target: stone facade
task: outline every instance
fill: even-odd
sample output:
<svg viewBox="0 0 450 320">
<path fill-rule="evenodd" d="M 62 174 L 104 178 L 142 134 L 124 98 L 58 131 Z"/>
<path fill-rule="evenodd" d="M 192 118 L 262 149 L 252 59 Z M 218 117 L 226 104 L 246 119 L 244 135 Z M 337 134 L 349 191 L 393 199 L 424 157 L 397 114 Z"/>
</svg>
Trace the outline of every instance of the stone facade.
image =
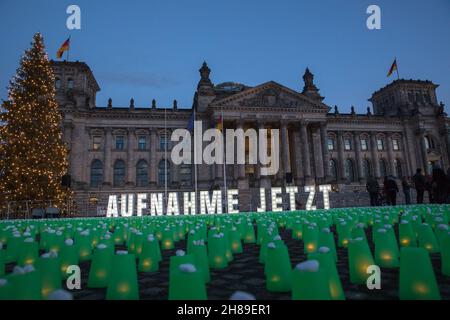
<svg viewBox="0 0 450 320">
<path fill-rule="evenodd" d="M 63 131 L 69 150 L 70 173 L 80 208 L 89 213 L 98 206 L 105 205 L 107 195 L 114 193 L 165 190 L 193 190 L 193 168 L 187 165 L 172 165 L 170 158 L 170 141 L 166 153 L 166 142 L 175 128 L 186 128 L 194 107 L 197 120 L 202 120 L 204 130 L 211 127 L 222 116 L 224 128 L 280 128 L 280 171 L 272 176 L 260 176 L 260 165 L 239 164 L 227 165 L 225 172 L 228 188 L 240 188 L 240 211 L 254 209 L 256 205 L 252 200 L 258 187 L 283 186 L 292 183 L 296 185 L 332 183 L 337 191 L 331 198 L 333 206 L 364 205 L 367 197 L 353 197 L 364 189 L 367 176 L 373 175 L 381 180 L 385 175 L 410 176 L 420 167 L 428 171 L 436 165 L 446 168 L 450 167 L 450 120 L 444 112 L 444 105 L 438 102 L 435 91 L 438 85 L 428 81 L 399 79 L 373 93 L 369 100 L 373 106 L 373 114 L 369 107 L 366 114 L 356 114 L 352 106 L 351 113 L 340 113 L 337 107 L 333 108 L 323 103 L 323 99 L 314 83 L 314 75 L 307 69 L 303 77 L 304 85 L 300 92 L 271 81 L 253 87 L 231 82 L 214 85 L 210 78 L 210 70 L 205 62 L 200 69 L 200 79 L 194 96 L 193 107 L 188 109 L 178 108 L 176 100 L 171 108 L 158 108 L 154 99 L 149 107 L 135 107 L 133 98 L 128 107 L 114 106 L 110 98 L 107 107 L 96 107 L 96 94 L 100 89 L 90 68 L 83 62 L 51 62 L 56 78 L 57 98 L 64 116 Z M 205 190 L 224 186 L 224 171 L 222 165 L 198 165 L 198 189 Z"/>
</svg>

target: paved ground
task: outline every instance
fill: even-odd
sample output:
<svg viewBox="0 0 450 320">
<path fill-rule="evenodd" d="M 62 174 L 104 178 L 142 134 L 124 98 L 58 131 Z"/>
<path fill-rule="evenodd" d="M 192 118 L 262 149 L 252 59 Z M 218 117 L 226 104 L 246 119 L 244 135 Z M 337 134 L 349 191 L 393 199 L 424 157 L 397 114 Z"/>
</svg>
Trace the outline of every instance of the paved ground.
<svg viewBox="0 0 450 320">
<path fill-rule="evenodd" d="M 233 292 L 239 290 L 251 293 L 259 300 L 272 299 L 290 299 L 290 293 L 276 293 L 268 292 L 265 288 L 264 266 L 258 262 L 259 248 L 256 244 L 243 244 L 244 252 L 234 256 L 234 261 L 225 269 L 215 271 L 211 269 L 211 282 L 207 285 L 208 299 L 228 299 Z M 349 282 L 349 277 L 347 259 L 347 249 L 338 249 L 338 261 L 337 266 L 345 294 L 347 299 L 355 300 L 368 299 L 372 300 L 389 299 L 398 299 L 398 269 L 382 269 L 381 282 L 381 290 L 369 290 L 364 286 L 354 285 Z M 184 241 L 179 241 L 174 250 L 163 250 L 163 260 L 160 265 L 160 271 L 152 273 L 138 273 L 140 295 L 140 299 L 165 300 L 168 296 L 168 283 L 169 257 L 175 254 L 176 249 L 186 249 Z M 280 229 L 280 235 L 287 245 L 293 266 L 307 259 L 303 251 L 303 245 L 301 241 L 292 239 L 288 230 Z M 89 262 L 81 264 L 82 274 L 82 290 L 74 293 L 75 299 L 104 299 L 106 291 L 105 289 L 87 289 L 87 281 Z M 437 253 L 431 256 L 442 298 L 450 301 L 450 278 L 443 276 L 440 272 L 440 258 Z M 371 243 L 371 233 L 367 232 L 369 243 Z"/>
</svg>

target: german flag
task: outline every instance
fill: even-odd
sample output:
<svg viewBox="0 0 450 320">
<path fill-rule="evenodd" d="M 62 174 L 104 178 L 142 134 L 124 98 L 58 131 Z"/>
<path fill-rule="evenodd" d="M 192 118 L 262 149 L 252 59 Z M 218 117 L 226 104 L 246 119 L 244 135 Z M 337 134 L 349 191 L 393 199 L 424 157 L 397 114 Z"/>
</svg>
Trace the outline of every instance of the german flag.
<svg viewBox="0 0 450 320">
<path fill-rule="evenodd" d="M 388 72 L 387 77 L 391 76 L 391 74 L 392 74 L 394 70 L 398 71 L 397 67 L 397 63 L 395 58 L 394 61 L 391 66 Z"/>
<path fill-rule="evenodd" d="M 70 36 L 62 45 L 58 50 L 57 53 L 57 58 L 60 60 L 64 52 L 69 50 L 70 46 Z"/>
</svg>

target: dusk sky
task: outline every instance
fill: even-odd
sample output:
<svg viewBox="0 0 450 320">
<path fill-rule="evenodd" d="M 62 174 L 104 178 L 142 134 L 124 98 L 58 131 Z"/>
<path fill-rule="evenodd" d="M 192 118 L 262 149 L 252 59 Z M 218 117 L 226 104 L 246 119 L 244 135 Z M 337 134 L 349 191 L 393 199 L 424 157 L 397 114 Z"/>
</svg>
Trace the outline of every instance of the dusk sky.
<svg viewBox="0 0 450 320">
<path fill-rule="evenodd" d="M 260 0 L 122 1 L 0 0 L 0 32 L 2 43 L 0 65 L 0 99 L 6 99 L 8 81 L 14 75 L 23 51 L 29 47 L 33 34 L 39 30 L 43 35 L 50 58 L 56 59 L 56 50 L 71 35 L 70 60 L 84 61 L 90 66 L 101 88 L 97 98 L 97 106 L 106 106 L 108 97 L 112 97 L 114 106 L 128 106 L 130 98 L 134 97 L 136 106 L 150 106 L 152 99 L 156 99 L 158 106 L 171 106 L 173 99 L 177 99 L 179 107 L 190 107 L 199 77 L 198 70 L 205 59 L 211 69 L 211 79 L 214 84 L 231 81 L 253 86 L 272 80 L 298 91 L 303 89 L 302 75 L 307 66 L 315 74 L 315 82 L 328 105 L 338 105 L 341 112 L 349 112 L 351 104 L 360 112 L 365 112 L 371 93 L 397 78 L 396 73 L 387 79 L 388 69 L 396 56 L 401 78 L 431 80 L 439 85 L 437 98 L 446 104 L 446 110 L 450 113 L 450 0 L 417 1 L 367 1 L 363 0 L 341 1 Z M 66 9 L 71 3 L 81 7 L 81 30 L 69 31 L 66 27 Z M 381 30 L 370 30 L 366 28 L 367 7 L 374 3 L 381 7 Z"/>
</svg>

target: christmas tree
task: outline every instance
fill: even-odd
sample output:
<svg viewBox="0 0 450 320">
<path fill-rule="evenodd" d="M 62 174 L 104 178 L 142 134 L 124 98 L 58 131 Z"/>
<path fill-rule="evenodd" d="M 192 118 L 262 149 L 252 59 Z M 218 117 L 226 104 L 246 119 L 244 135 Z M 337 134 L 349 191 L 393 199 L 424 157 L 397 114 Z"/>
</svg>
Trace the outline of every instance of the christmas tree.
<svg viewBox="0 0 450 320">
<path fill-rule="evenodd" d="M 67 173 L 67 148 L 62 139 L 61 124 L 62 118 L 55 97 L 55 78 L 46 53 L 43 38 L 40 33 L 36 33 L 33 38 L 32 47 L 26 51 L 21 60 L 17 73 L 10 82 L 8 100 L 3 102 L 0 117 L 0 199 L 3 205 L 11 201 L 22 203 L 26 201 L 31 201 L 31 207 L 43 207 L 51 204 L 61 208 L 70 195 L 69 190 L 61 186 L 61 177 Z"/>
</svg>

